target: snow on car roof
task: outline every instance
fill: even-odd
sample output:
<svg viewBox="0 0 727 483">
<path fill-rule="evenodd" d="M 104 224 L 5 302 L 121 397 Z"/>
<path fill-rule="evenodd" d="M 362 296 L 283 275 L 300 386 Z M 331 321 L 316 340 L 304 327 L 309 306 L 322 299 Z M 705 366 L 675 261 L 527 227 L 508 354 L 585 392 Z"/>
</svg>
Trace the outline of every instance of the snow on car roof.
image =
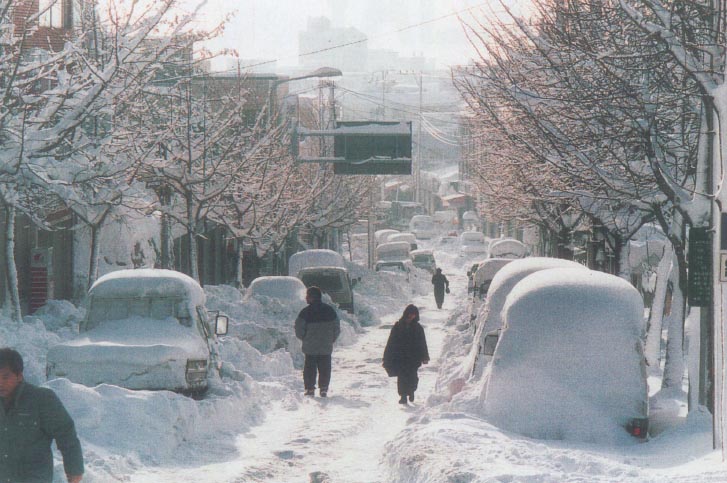
<svg viewBox="0 0 727 483">
<path fill-rule="evenodd" d="M 489 371 L 489 377 L 484 390 L 485 410 L 488 420 L 498 426 L 533 438 L 573 440 L 614 444 L 630 439 L 624 428 L 631 418 L 647 417 L 647 390 L 640 339 L 643 331 L 643 303 L 638 291 L 625 280 L 605 273 L 575 268 L 555 268 L 536 272 L 524 278 L 511 290 L 503 309 L 505 323 Z"/>
<path fill-rule="evenodd" d="M 433 255 L 433 250 L 429 249 L 419 249 L 415 250 L 412 250 L 409 254 L 413 256 L 418 255 Z"/>
<path fill-rule="evenodd" d="M 474 282 L 478 285 L 488 280 L 492 280 L 498 271 L 507 264 L 514 260 L 507 258 L 489 258 L 479 262 L 477 270 L 474 277 Z"/>
<path fill-rule="evenodd" d="M 521 258 L 525 256 L 528 248 L 521 242 L 515 239 L 506 238 L 504 239 L 498 239 L 491 241 L 489 249 L 491 258 L 497 257 L 514 256 L 518 258 Z"/>
<path fill-rule="evenodd" d="M 197 282 L 187 275 L 173 270 L 157 269 L 134 269 L 115 271 L 102 276 L 94 283 L 89 291 L 89 295 L 96 297 L 108 298 L 113 297 L 125 298 L 130 297 L 136 298 L 157 297 L 179 297 L 188 298 L 193 306 L 205 305 L 205 296 L 203 290 Z"/>
<path fill-rule="evenodd" d="M 500 329 L 502 325 L 501 312 L 509 293 L 518 282 L 527 276 L 538 271 L 553 268 L 579 268 L 587 270 L 585 266 L 573 261 L 562 259 L 546 257 L 531 257 L 512 261 L 506 264 L 493 276 L 489 289 L 484 311 L 484 319 L 477 322 L 483 326 L 482 336 L 493 330 Z"/>
<path fill-rule="evenodd" d="M 290 276 L 265 276 L 259 277 L 253 280 L 250 285 L 247 294 L 249 296 L 264 296 L 284 300 L 305 299 L 306 287 L 300 279 Z"/>
<path fill-rule="evenodd" d="M 289 262 L 288 275 L 292 276 L 296 276 L 301 269 L 309 267 L 320 267 L 324 266 L 331 267 L 340 267 L 345 269 L 343 257 L 338 253 L 332 250 L 324 249 L 312 249 L 295 253 L 290 257 Z"/>
</svg>

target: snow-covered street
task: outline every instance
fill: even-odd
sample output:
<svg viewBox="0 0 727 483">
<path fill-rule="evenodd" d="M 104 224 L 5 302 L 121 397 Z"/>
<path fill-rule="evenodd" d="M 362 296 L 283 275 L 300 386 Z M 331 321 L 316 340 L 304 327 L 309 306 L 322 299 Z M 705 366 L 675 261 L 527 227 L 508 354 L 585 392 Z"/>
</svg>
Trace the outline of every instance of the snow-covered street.
<svg viewBox="0 0 727 483">
<path fill-rule="evenodd" d="M 298 373 L 284 382 L 300 388 L 296 393 L 271 383 L 263 384 L 269 391 L 281 393 L 281 399 L 274 402 L 260 425 L 238 437 L 236 443 L 239 452 L 232 460 L 191 468 L 160 468 L 146 469 L 133 475 L 130 482 L 175 482 L 194 481 L 217 482 L 247 481 L 292 482 L 324 481 L 375 482 L 388 480 L 381 465 L 385 444 L 405 428 L 410 417 L 422 412 L 424 402 L 432 391 L 438 366 L 437 359 L 446 330 L 444 323 L 455 300 L 448 300 L 441 311 L 437 310 L 431 295 L 416 297 L 412 302 L 421 308 L 422 322 L 426 331 L 432 362 L 420 370 L 420 381 L 415 403 L 402 407 L 397 403 L 396 378 L 387 378 L 381 364 L 381 357 L 391 325 L 401 314 L 392 313 L 384 319 L 384 325 L 368 328 L 353 345 L 334 351 L 332 384 L 328 398 L 302 396 L 302 382 Z M 462 288 L 461 277 L 453 277 L 453 287 Z M 409 301 L 402 301 L 402 308 Z"/>
</svg>

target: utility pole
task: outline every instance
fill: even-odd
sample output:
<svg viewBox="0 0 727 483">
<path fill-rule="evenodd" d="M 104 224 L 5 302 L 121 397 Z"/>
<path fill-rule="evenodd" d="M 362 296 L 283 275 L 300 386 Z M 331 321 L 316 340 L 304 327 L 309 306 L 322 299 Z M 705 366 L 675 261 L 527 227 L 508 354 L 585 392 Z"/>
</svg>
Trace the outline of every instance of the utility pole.
<svg viewBox="0 0 727 483">
<path fill-rule="evenodd" d="M 421 202 L 421 180 L 422 150 L 422 134 L 423 112 L 422 108 L 423 102 L 423 76 L 420 70 L 419 77 L 419 118 L 417 138 L 417 155 L 415 167 L 415 202 Z"/>
</svg>

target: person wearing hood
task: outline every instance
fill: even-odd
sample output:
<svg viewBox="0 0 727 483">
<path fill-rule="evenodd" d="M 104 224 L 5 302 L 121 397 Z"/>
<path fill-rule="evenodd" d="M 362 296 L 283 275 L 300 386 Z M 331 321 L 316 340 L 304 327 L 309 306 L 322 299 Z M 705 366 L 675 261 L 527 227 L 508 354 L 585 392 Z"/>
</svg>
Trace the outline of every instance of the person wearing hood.
<svg viewBox="0 0 727 483">
<path fill-rule="evenodd" d="M 307 289 L 306 296 L 306 301 L 309 305 L 301 310 L 294 323 L 296 337 L 302 341 L 302 351 L 305 356 L 303 375 L 304 379 L 305 395 L 313 397 L 315 390 L 316 376 L 318 376 L 318 385 L 321 397 L 327 397 L 332 368 L 332 355 L 333 345 L 340 334 L 340 322 L 336 311 L 329 305 L 322 301 L 322 290 L 318 287 L 312 286 Z"/>
<path fill-rule="evenodd" d="M 431 281 L 434 287 L 434 291 L 435 301 L 439 309 L 441 309 L 444 300 L 445 292 L 449 294 L 449 282 L 445 275 L 442 272 L 441 268 L 437 268 L 436 272 L 433 276 Z"/>
<path fill-rule="evenodd" d="M 418 367 L 429 362 L 429 355 L 424 330 L 419 321 L 419 311 L 417 307 L 410 304 L 405 309 L 402 316 L 392 328 L 385 349 L 383 359 L 383 365 L 390 376 L 397 376 L 397 387 L 400 397 L 399 404 L 407 404 L 407 397 L 410 402 L 414 402 L 414 394 L 418 385 Z"/>
</svg>

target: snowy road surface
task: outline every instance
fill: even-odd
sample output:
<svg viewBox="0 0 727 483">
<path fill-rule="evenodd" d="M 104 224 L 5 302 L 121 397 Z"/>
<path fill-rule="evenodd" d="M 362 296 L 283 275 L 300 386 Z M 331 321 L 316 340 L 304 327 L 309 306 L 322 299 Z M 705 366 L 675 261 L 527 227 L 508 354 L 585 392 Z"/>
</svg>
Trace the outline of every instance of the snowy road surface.
<svg viewBox="0 0 727 483">
<path fill-rule="evenodd" d="M 288 381 L 292 387 L 300 386 L 296 392 L 289 391 L 267 411 L 265 421 L 237 439 L 238 456 L 227 461 L 197 467 L 147 468 L 133 475 L 129 481 L 136 483 L 193 482 L 335 482 L 359 483 L 387 481 L 382 461 L 385 444 L 406 427 L 407 420 L 422 410 L 420 406 L 433 389 L 438 366 L 438 357 L 446 331 L 445 323 L 451 308 L 459 301 L 449 296 L 442 310 L 435 309 L 433 295 L 416 297 L 412 302 L 419 306 L 432 360 L 430 364 L 419 369 L 420 381 L 415 402 L 407 406 L 399 406 L 395 378 L 387 378 L 381 364 L 381 358 L 391 325 L 400 315 L 399 311 L 383 318 L 384 325 L 367 329 L 354 345 L 333 350 L 333 374 L 328 398 L 302 396 L 302 376 L 296 373 L 296 381 Z M 450 275 L 454 293 L 466 291 L 464 281 Z M 402 310 L 408 301 L 402 301 Z"/>
</svg>

